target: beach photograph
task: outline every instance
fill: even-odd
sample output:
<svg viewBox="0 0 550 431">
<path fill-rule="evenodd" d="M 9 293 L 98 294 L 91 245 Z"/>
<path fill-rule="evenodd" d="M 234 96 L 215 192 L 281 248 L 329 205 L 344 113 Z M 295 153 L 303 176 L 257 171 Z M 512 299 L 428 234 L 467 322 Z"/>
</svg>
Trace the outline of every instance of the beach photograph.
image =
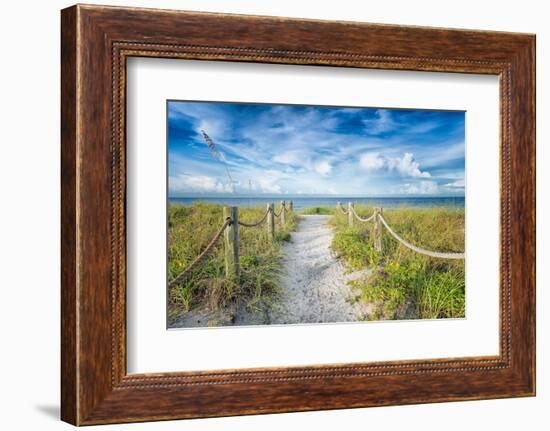
<svg viewBox="0 0 550 431">
<path fill-rule="evenodd" d="M 167 325 L 168 329 L 268 325 L 311 324 L 429 319 L 457 319 L 465 317 L 465 111 L 298 105 L 171 100 L 167 101 L 167 154 L 168 158 L 167 233 Z"/>
</svg>

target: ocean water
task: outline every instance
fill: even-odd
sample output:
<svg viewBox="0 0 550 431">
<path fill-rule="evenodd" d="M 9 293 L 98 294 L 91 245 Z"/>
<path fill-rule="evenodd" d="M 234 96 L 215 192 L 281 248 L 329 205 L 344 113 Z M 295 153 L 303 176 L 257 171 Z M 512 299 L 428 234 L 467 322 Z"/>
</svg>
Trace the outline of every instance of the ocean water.
<svg viewBox="0 0 550 431">
<path fill-rule="evenodd" d="M 363 197 L 324 197 L 282 196 L 277 197 L 169 197 L 169 204 L 190 205 L 196 202 L 201 202 L 214 203 L 229 206 L 247 207 L 260 206 L 265 206 L 269 203 L 278 203 L 282 200 L 293 202 L 294 209 L 299 209 L 311 207 L 334 207 L 337 202 L 341 202 L 344 207 L 349 202 L 385 208 L 394 208 L 407 207 L 418 208 L 449 207 L 464 208 L 465 204 L 465 197 Z"/>
</svg>

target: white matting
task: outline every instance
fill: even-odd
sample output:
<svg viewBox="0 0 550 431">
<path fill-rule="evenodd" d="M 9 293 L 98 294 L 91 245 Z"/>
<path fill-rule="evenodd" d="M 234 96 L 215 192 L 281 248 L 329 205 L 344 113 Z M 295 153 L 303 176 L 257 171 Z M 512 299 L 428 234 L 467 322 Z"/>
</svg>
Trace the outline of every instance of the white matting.
<svg viewBox="0 0 550 431">
<path fill-rule="evenodd" d="M 128 273 L 127 348 L 129 373 L 359 362 L 498 354 L 499 316 L 499 157 L 498 78 L 493 76 L 351 69 L 341 68 L 206 62 L 183 60 L 133 58 L 128 60 L 128 171 L 127 268 Z M 467 125 L 466 130 L 466 207 L 466 259 L 467 313 L 466 319 L 217 328 L 166 330 L 166 103 L 167 99 L 229 101 L 466 110 Z"/>
</svg>

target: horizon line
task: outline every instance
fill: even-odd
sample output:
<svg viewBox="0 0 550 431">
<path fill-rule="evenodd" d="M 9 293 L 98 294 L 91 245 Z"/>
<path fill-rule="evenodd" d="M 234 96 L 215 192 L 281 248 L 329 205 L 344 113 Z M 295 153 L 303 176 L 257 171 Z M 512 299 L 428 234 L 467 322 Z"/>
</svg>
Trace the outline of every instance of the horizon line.
<svg viewBox="0 0 550 431">
<path fill-rule="evenodd" d="M 401 194 L 389 195 L 339 195 L 332 194 L 328 195 L 320 194 L 271 194 L 257 195 L 235 194 L 190 194 L 188 195 L 168 195 L 169 199 L 203 198 L 256 198 L 260 199 L 275 198 L 296 198 L 300 199 L 309 198 L 360 198 L 366 199 L 377 198 L 465 198 L 465 194 L 445 195 L 432 194 L 432 195 L 425 194 L 421 195 L 405 195 Z"/>
</svg>

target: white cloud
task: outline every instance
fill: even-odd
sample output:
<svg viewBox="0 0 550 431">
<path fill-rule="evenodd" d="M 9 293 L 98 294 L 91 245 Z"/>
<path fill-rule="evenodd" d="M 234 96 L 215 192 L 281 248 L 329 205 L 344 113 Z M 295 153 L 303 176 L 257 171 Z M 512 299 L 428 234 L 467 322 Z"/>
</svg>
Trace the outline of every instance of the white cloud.
<svg viewBox="0 0 550 431">
<path fill-rule="evenodd" d="M 327 175 L 331 172 L 332 168 L 331 164 L 327 161 L 325 160 L 318 163 L 314 166 L 315 171 L 319 174 L 323 176 Z"/>
<path fill-rule="evenodd" d="M 420 170 L 420 164 L 414 158 L 413 153 L 404 153 L 403 157 L 390 157 L 381 155 L 378 153 L 365 153 L 360 156 L 359 161 L 361 168 L 367 171 L 373 171 L 386 170 L 389 172 L 398 172 L 402 177 L 423 178 L 427 178 L 431 176 L 429 172 Z"/>
<path fill-rule="evenodd" d="M 258 181 L 260 188 L 263 193 L 282 193 L 282 189 L 281 189 L 280 185 L 274 183 L 272 178 L 259 178 Z"/>
<path fill-rule="evenodd" d="M 422 159 L 423 161 L 423 166 L 428 168 L 433 167 L 440 167 L 441 165 L 453 160 L 463 159 L 465 156 L 465 145 L 463 140 L 457 143 L 453 143 L 449 142 L 439 148 L 435 151 L 430 150 L 430 151 L 423 155 Z"/>
<path fill-rule="evenodd" d="M 284 192 L 280 184 L 279 184 L 281 180 L 285 180 L 286 176 L 283 172 L 272 169 L 267 169 L 269 170 L 258 171 L 255 176 L 259 189 L 263 193 L 271 193 L 278 194 Z"/>
<path fill-rule="evenodd" d="M 426 171 L 422 172 L 420 169 L 420 165 L 414 158 L 412 153 L 405 153 L 402 158 L 388 158 L 388 164 L 389 170 L 395 170 L 403 176 L 416 177 L 424 177 L 422 178 L 430 177 L 430 173 Z"/>
<path fill-rule="evenodd" d="M 401 189 L 401 193 L 412 194 L 436 194 L 439 190 L 438 184 L 432 181 L 422 181 L 412 184 L 408 183 L 403 185 Z"/>
<path fill-rule="evenodd" d="M 422 122 L 424 123 L 419 123 L 412 126 L 408 127 L 407 131 L 408 133 L 421 134 L 427 133 L 433 130 L 438 127 L 438 123 L 432 122 Z"/>
<path fill-rule="evenodd" d="M 190 175 L 181 174 L 169 177 L 169 188 L 171 192 L 182 193 L 182 192 L 205 193 L 211 192 L 224 193 L 228 193 L 232 191 L 232 188 L 230 184 L 222 182 L 213 177 L 201 175 Z"/>
<path fill-rule="evenodd" d="M 385 159 L 378 154 L 380 153 L 365 153 L 360 156 L 360 166 L 364 169 L 368 171 L 373 171 L 382 169 L 385 165 Z"/>
<path fill-rule="evenodd" d="M 327 189 L 328 193 L 333 194 L 337 194 L 337 192 L 335 188 L 334 187 L 330 187 Z"/>
<path fill-rule="evenodd" d="M 363 120 L 363 122 L 366 127 L 366 132 L 370 134 L 378 134 L 386 132 L 391 130 L 395 127 L 395 123 L 392 118 L 390 111 L 385 109 L 380 109 L 376 111 L 376 118 Z"/>
<path fill-rule="evenodd" d="M 292 164 L 290 165 L 302 164 L 303 162 L 302 156 L 299 151 L 287 151 L 280 154 L 275 155 L 273 159 L 276 162 L 284 164 Z"/>
<path fill-rule="evenodd" d="M 456 189 L 464 188 L 465 187 L 465 183 L 464 179 L 460 179 L 451 183 L 445 184 L 444 187 Z"/>
</svg>

